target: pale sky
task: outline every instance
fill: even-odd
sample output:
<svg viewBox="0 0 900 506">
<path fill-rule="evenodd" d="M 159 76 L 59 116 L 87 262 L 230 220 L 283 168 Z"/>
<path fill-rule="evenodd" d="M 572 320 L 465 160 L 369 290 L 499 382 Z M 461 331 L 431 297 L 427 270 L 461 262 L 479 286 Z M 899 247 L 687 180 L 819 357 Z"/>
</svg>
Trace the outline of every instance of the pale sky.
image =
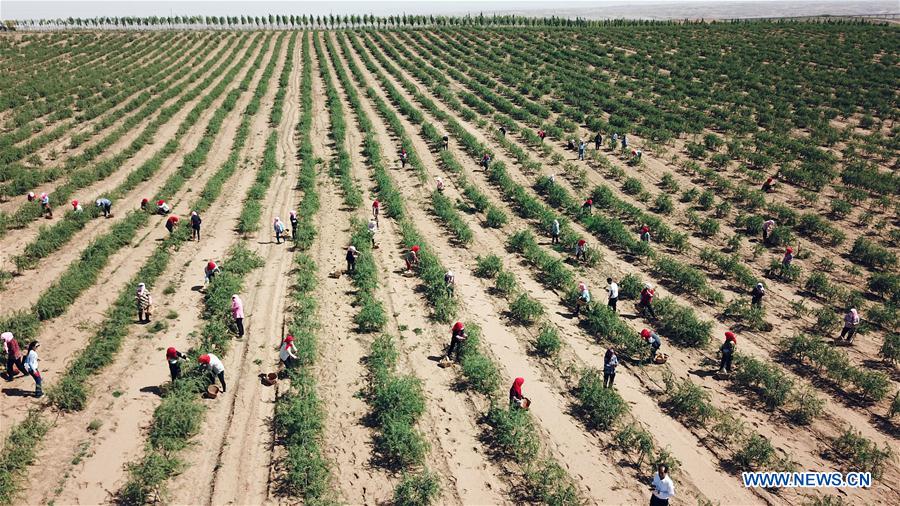
<svg viewBox="0 0 900 506">
<path fill-rule="evenodd" d="M 0 19 L 25 19 L 112 16 L 140 16 L 211 15 L 221 16 L 277 14 L 365 14 L 385 15 L 406 13 L 411 14 L 442 14 L 453 15 L 501 12 L 506 13 L 597 18 L 652 18 L 656 19 L 710 17 L 745 17 L 838 14 L 870 14 L 900 11 L 900 0 L 608 0 L 567 0 L 563 2 L 500 0 L 471 1 L 433 0 L 405 1 L 349 0 L 315 1 L 285 0 L 252 1 L 192 0 L 188 1 L 168 0 L 92 0 L 0 0 Z"/>
</svg>

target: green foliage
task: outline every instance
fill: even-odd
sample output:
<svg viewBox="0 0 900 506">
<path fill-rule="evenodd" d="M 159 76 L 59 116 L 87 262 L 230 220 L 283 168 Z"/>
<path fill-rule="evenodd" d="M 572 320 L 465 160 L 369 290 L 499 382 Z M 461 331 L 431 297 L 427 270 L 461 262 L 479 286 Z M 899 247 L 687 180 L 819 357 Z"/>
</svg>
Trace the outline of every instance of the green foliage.
<svg viewBox="0 0 900 506">
<path fill-rule="evenodd" d="M 546 357 L 550 357 L 555 356 L 562 347 L 557 328 L 546 322 L 541 328 L 534 342 L 535 351 L 541 356 Z"/>
<path fill-rule="evenodd" d="M 735 383 L 757 391 L 769 410 L 785 405 L 791 397 L 794 386 L 793 381 L 778 367 L 770 363 L 761 361 L 753 357 L 736 353 L 735 358 L 736 372 L 733 376 Z"/>
<path fill-rule="evenodd" d="M 524 325 L 533 325 L 544 313 L 544 308 L 541 304 L 524 293 L 520 293 L 510 304 L 510 316 L 514 322 Z"/>
<path fill-rule="evenodd" d="M 518 288 L 518 284 L 513 274 L 507 271 L 501 271 L 496 277 L 495 288 L 499 294 L 507 298 L 509 298 Z"/>
<path fill-rule="evenodd" d="M 711 405 L 709 394 L 686 378 L 676 384 L 673 379 L 667 379 L 667 399 L 664 404 L 671 414 L 687 425 L 700 426 L 704 425 L 715 416 L 715 408 Z"/>
<path fill-rule="evenodd" d="M 753 434 L 734 455 L 734 462 L 742 469 L 766 470 L 776 461 L 777 457 L 775 450 L 768 439 L 758 434 Z"/>
<path fill-rule="evenodd" d="M 25 419 L 12 427 L 4 442 L 2 455 L 0 455 L 0 504 L 13 504 L 22 490 L 22 486 L 26 483 L 25 476 L 26 469 L 35 462 L 37 452 L 40 442 L 50 427 L 50 424 L 42 419 L 38 411 L 30 411 Z"/>
<path fill-rule="evenodd" d="M 783 339 L 779 346 L 782 353 L 796 360 L 801 361 L 809 360 L 819 371 L 829 378 L 839 386 L 849 383 L 853 385 L 862 396 L 872 401 L 877 402 L 887 396 L 890 386 L 890 379 L 882 372 L 860 368 L 853 365 L 846 353 L 835 348 L 819 337 L 811 337 L 803 334 L 800 334 Z"/>
<path fill-rule="evenodd" d="M 881 479 L 885 466 L 893 457 L 893 451 L 887 445 L 880 449 L 876 443 L 864 437 L 859 433 L 848 427 L 843 433 L 832 441 L 832 448 L 837 457 L 846 460 L 852 470 L 859 472 L 871 472 L 874 479 Z"/>
<path fill-rule="evenodd" d="M 526 470 L 526 479 L 530 488 L 531 500 L 536 503 L 552 506 L 578 506 L 584 503 L 579 497 L 577 489 L 571 478 L 559 464 L 549 459 L 542 459 Z"/>
<path fill-rule="evenodd" d="M 640 278 L 636 275 L 632 273 L 629 273 L 619 281 L 619 299 L 636 299 L 640 294 L 643 284 Z"/>
<path fill-rule="evenodd" d="M 884 269 L 893 267 L 898 264 L 896 254 L 885 248 L 861 236 L 854 242 L 850 254 L 851 258 L 865 266 L 875 269 Z"/>
<path fill-rule="evenodd" d="M 503 266 L 501 258 L 493 254 L 485 256 L 480 256 L 476 257 L 476 267 L 473 272 L 477 277 L 493 279 L 503 270 Z"/>
<path fill-rule="evenodd" d="M 654 202 L 654 208 L 656 212 L 663 214 L 670 214 L 674 207 L 671 197 L 667 194 L 663 193 L 659 193 Z"/>
<path fill-rule="evenodd" d="M 440 480 L 438 476 L 427 470 L 416 473 L 410 473 L 404 472 L 399 483 L 394 491 L 393 504 L 400 506 L 426 506 L 436 502 L 440 494 Z"/>
<path fill-rule="evenodd" d="M 539 442 L 532 419 L 528 411 L 514 407 L 508 408 L 492 404 L 485 416 L 485 420 L 491 428 L 490 439 L 491 446 L 500 456 L 522 464 L 530 462 L 538 455 L 539 447 Z"/>
<path fill-rule="evenodd" d="M 576 397 L 578 401 L 577 412 L 591 430 L 610 430 L 627 410 L 627 405 L 620 395 L 614 389 L 604 388 L 602 372 L 591 369 L 582 372 L 576 391 Z"/>
<path fill-rule="evenodd" d="M 499 387 L 500 381 L 500 375 L 495 364 L 481 351 L 481 328 L 469 322 L 466 326 L 466 333 L 468 337 L 462 344 L 460 359 L 462 366 L 462 373 L 466 387 L 474 390 L 484 395 L 493 395 Z"/>
</svg>

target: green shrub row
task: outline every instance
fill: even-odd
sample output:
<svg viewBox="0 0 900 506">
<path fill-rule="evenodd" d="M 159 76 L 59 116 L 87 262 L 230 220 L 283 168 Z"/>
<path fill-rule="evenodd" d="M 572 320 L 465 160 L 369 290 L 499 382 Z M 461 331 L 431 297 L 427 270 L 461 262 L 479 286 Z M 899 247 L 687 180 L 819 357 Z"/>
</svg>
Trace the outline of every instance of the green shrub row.
<svg viewBox="0 0 900 506">
<path fill-rule="evenodd" d="M 303 252 L 310 247 L 314 232 L 312 221 L 318 210 L 318 197 L 316 186 L 315 160 L 312 153 L 311 136 L 312 112 L 312 60 L 310 55 L 309 38 L 303 33 L 302 41 L 301 114 L 297 128 L 300 138 L 301 172 L 298 186 L 304 193 L 298 216 L 300 230 L 311 229 L 311 234 L 294 237 L 300 251 L 295 256 L 294 280 L 289 325 L 291 335 L 295 336 L 296 352 L 300 367 L 288 369 L 290 385 L 277 399 L 273 424 L 286 450 L 284 460 L 286 471 L 283 482 L 287 492 L 310 503 L 329 504 L 335 502 L 330 463 L 322 453 L 325 411 L 317 394 L 315 377 L 310 367 L 318 357 L 318 326 L 316 289 L 317 283 L 317 267 L 313 259 Z"/>
<path fill-rule="evenodd" d="M 807 359 L 822 373 L 840 386 L 850 382 L 863 397 L 875 402 L 882 400 L 889 392 L 891 382 L 885 373 L 862 368 L 852 365 L 847 354 L 833 347 L 820 337 L 798 334 L 784 339 L 779 346 L 782 353 L 786 356 L 802 362 Z"/>
<path fill-rule="evenodd" d="M 355 182 L 350 172 L 351 162 L 350 156 L 346 149 L 345 143 L 346 137 L 346 127 L 342 101 L 333 82 L 318 38 L 314 38 L 314 46 L 319 63 L 319 70 L 326 89 L 327 105 L 330 117 L 330 136 L 334 140 L 336 156 L 332 161 L 331 168 L 331 173 L 338 177 L 344 197 L 345 204 L 350 208 L 357 209 L 362 203 L 362 193 L 359 187 Z"/>
</svg>

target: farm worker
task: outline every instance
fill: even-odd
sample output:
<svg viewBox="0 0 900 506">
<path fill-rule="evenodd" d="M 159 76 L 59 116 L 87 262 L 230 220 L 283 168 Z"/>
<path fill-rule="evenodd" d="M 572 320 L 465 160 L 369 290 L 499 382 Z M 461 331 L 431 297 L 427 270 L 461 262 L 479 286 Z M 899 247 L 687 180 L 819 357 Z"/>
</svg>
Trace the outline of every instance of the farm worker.
<svg viewBox="0 0 900 506">
<path fill-rule="evenodd" d="M 509 392 L 509 397 L 510 407 L 521 408 L 525 400 L 522 391 L 522 386 L 524 382 L 524 378 L 516 377 Z"/>
<path fill-rule="evenodd" d="M 140 207 L 141 210 L 146 210 L 147 207 L 149 203 L 149 199 L 145 198 L 144 198 L 141 200 Z"/>
<path fill-rule="evenodd" d="M 558 220 L 554 218 L 551 228 L 551 232 L 552 244 L 558 244 L 560 236 L 560 224 Z"/>
<path fill-rule="evenodd" d="M 607 348 L 604 358 L 604 388 L 612 388 L 616 372 L 616 368 L 619 363 L 616 353 L 612 348 Z"/>
<path fill-rule="evenodd" d="M 444 188 L 444 182 L 442 178 L 443 177 L 438 176 L 436 179 L 436 190 L 439 192 L 443 192 Z"/>
<path fill-rule="evenodd" d="M 720 348 L 721 358 L 719 372 L 724 372 L 731 373 L 732 367 L 733 355 L 735 351 L 736 343 L 736 337 L 734 333 L 728 330 L 725 334 L 725 340 Z"/>
<path fill-rule="evenodd" d="M 449 137 L 448 135 L 444 135 L 442 139 L 442 148 L 444 149 L 448 149 L 449 147 Z"/>
<path fill-rule="evenodd" d="M 567 142 L 567 149 L 574 151 L 578 148 L 577 147 L 575 143 L 575 140 L 570 138 Z"/>
<path fill-rule="evenodd" d="M 13 371 L 13 366 L 14 364 L 21 374 L 27 374 L 23 362 L 20 347 L 12 332 L 2 332 L 2 337 L 7 355 L 6 372 L 6 381 L 12 381 L 14 376 Z"/>
<path fill-rule="evenodd" d="M 543 129 L 539 129 L 537 133 L 537 134 L 541 141 L 541 143 L 543 143 L 546 136 L 546 134 L 544 130 Z"/>
<path fill-rule="evenodd" d="M 289 219 L 291 226 L 291 230 L 292 238 L 296 240 L 296 235 L 298 231 L 298 221 L 297 214 L 295 210 L 291 210 L 289 214 Z"/>
<path fill-rule="evenodd" d="M 762 299 L 766 293 L 762 283 L 757 283 L 753 289 L 751 293 L 751 306 L 761 307 L 762 303 Z"/>
<path fill-rule="evenodd" d="M 595 150 L 599 150 L 601 146 L 602 142 L 602 134 L 599 132 L 597 132 L 594 138 Z"/>
<path fill-rule="evenodd" d="M 784 255 L 782 261 L 782 265 L 783 269 L 787 269 L 791 264 L 794 258 L 793 251 L 793 247 L 787 247 Z"/>
<path fill-rule="evenodd" d="M 237 294 L 233 294 L 232 297 L 231 312 L 237 328 L 238 338 L 242 338 L 244 334 L 244 327 L 243 323 L 244 315 L 244 311 L 243 302 Z"/>
<path fill-rule="evenodd" d="M 626 134 L 623 134 L 621 140 L 622 148 L 623 150 L 627 149 L 628 143 Z"/>
<path fill-rule="evenodd" d="M 192 211 L 190 216 L 191 236 L 192 241 L 195 236 L 198 242 L 200 239 L 200 232 L 202 221 L 201 217 L 199 215 L 196 211 Z"/>
<path fill-rule="evenodd" d="M 637 162 L 641 160 L 642 156 L 642 150 L 638 149 L 632 149 L 631 153 L 633 158 L 632 160 L 633 162 Z"/>
<path fill-rule="evenodd" d="M 551 174 L 548 178 L 548 179 L 551 184 L 555 184 L 556 180 L 556 178 L 555 174 Z"/>
<path fill-rule="evenodd" d="M 481 160 L 481 164 L 486 171 L 489 167 L 490 161 L 491 161 L 491 157 L 489 154 L 485 153 L 482 158 Z"/>
<path fill-rule="evenodd" d="M 645 283 L 640 294 L 640 300 L 637 307 L 641 311 L 646 311 L 655 319 L 657 318 L 654 310 L 652 306 L 652 302 L 655 292 L 649 283 Z"/>
<path fill-rule="evenodd" d="M 376 199 L 375 199 L 372 204 L 372 214 L 376 221 L 378 220 L 380 212 L 380 202 Z"/>
<path fill-rule="evenodd" d="M 460 343 L 466 339 L 464 324 L 458 320 L 452 327 L 451 336 L 451 341 L 447 350 L 446 357 L 447 362 L 451 360 L 451 354 L 455 353 L 456 360 L 459 360 Z"/>
<path fill-rule="evenodd" d="M 188 358 L 184 353 L 179 352 L 175 347 L 169 347 L 166 352 L 166 357 L 170 373 L 171 381 L 174 382 L 181 376 L 181 368 L 180 361 Z"/>
<path fill-rule="evenodd" d="M 591 198 L 587 198 L 583 203 L 582 208 L 581 207 L 582 212 L 587 214 L 590 215 L 592 211 L 592 208 L 593 202 Z"/>
<path fill-rule="evenodd" d="M 448 297 L 453 297 L 455 289 L 455 275 L 452 270 L 448 270 L 444 276 L 445 287 Z"/>
<path fill-rule="evenodd" d="M 579 297 L 576 301 L 575 310 L 575 316 L 579 315 L 581 308 L 587 307 L 591 300 L 591 295 L 585 283 L 581 282 L 578 286 Z"/>
<path fill-rule="evenodd" d="M 42 193 L 40 197 L 40 201 L 42 208 L 42 212 L 47 215 L 47 218 L 52 218 L 52 208 L 50 202 L 49 195 L 46 193 Z"/>
<path fill-rule="evenodd" d="M 650 346 L 650 355 L 648 359 L 648 363 L 652 363 L 655 359 L 657 353 L 661 346 L 661 339 L 657 333 L 645 328 L 641 330 L 641 335 L 647 342 Z"/>
<path fill-rule="evenodd" d="M 225 371 L 224 365 L 220 359 L 215 355 L 210 353 L 202 355 L 198 358 L 198 362 L 210 372 L 212 376 L 212 384 L 214 384 L 217 377 L 222 385 L 222 393 L 226 392 Z"/>
<path fill-rule="evenodd" d="M 291 335 L 287 335 L 284 339 L 281 344 L 279 351 L 279 358 L 284 367 L 292 367 L 295 360 L 299 360 L 295 354 L 296 348 L 294 344 L 294 337 Z"/>
<path fill-rule="evenodd" d="M 506 127 L 501 125 L 499 129 L 499 131 L 503 137 L 505 137 L 507 132 Z"/>
<path fill-rule="evenodd" d="M 32 376 L 35 382 L 35 397 L 39 398 L 43 396 L 42 385 L 42 378 L 39 369 L 37 348 L 40 346 L 39 342 L 35 340 L 29 344 L 28 351 L 24 360 L 24 372 Z"/>
<path fill-rule="evenodd" d="M 359 255 L 358 250 L 351 244 L 346 251 L 347 273 L 351 273 L 355 271 L 356 260 Z"/>
<path fill-rule="evenodd" d="M 408 154 L 406 150 L 405 149 L 401 149 L 400 157 L 401 167 L 404 168 L 408 160 Z"/>
<path fill-rule="evenodd" d="M 219 266 L 213 261 L 209 261 L 204 269 L 205 276 L 205 280 L 204 284 L 211 282 L 217 273 L 221 272 Z"/>
<path fill-rule="evenodd" d="M 612 143 L 614 148 L 617 143 L 618 141 L 618 135 L 617 133 L 613 133 L 612 138 Z"/>
<path fill-rule="evenodd" d="M 35 200 L 35 196 L 34 192 L 29 191 L 27 195 L 27 198 L 28 202 L 32 202 Z"/>
<path fill-rule="evenodd" d="M 157 201 L 157 213 L 161 215 L 164 215 L 170 213 L 170 209 L 169 205 L 163 200 L 161 199 Z"/>
<path fill-rule="evenodd" d="M 138 323 L 149 323 L 152 309 L 152 296 L 144 283 L 139 283 L 136 290 L 136 302 L 138 317 Z"/>
<path fill-rule="evenodd" d="M 579 141 L 578 150 L 578 159 L 580 160 L 584 160 L 584 156 L 586 147 L 586 143 L 584 139 L 582 137 Z"/>
<path fill-rule="evenodd" d="M 72 200 L 71 205 L 72 203 L 73 211 L 77 211 L 80 206 L 78 200 Z"/>
<path fill-rule="evenodd" d="M 640 230 L 640 241 L 645 242 L 649 243 L 651 239 L 650 228 L 647 224 L 643 224 Z"/>
<path fill-rule="evenodd" d="M 378 228 L 377 222 L 374 218 L 369 220 L 368 227 L 368 232 L 371 239 L 371 243 L 374 248 L 375 244 L 375 235 Z"/>
<path fill-rule="evenodd" d="M 419 258 L 418 253 L 420 249 L 418 245 L 414 245 L 407 253 L 405 258 L 406 264 L 406 270 L 407 272 L 411 271 L 414 266 L 418 266 L 419 262 Z"/>
<path fill-rule="evenodd" d="M 770 192 L 774 190 L 774 184 L 775 178 L 770 176 L 762 186 L 762 191 L 766 192 Z"/>
<path fill-rule="evenodd" d="M 575 259 L 577 260 L 582 259 L 586 259 L 586 251 L 587 247 L 585 239 L 579 239 L 576 244 L 575 251 Z"/>
<path fill-rule="evenodd" d="M 276 217 L 273 223 L 273 228 L 275 233 L 277 245 L 281 243 L 282 236 L 285 230 L 285 226 L 281 220 L 280 217 Z"/>
<path fill-rule="evenodd" d="M 763 223 L 762 230 L 762 237 L 765 244 L 769 244 L 769 238 L 776 225 L 774 220 L 770 219 Z"/>
<path fill-rule="evenodd" d="M 179 221 L 178 217 L 174 215 L 171 215 L 166 221 L 165 227 L 168 230 L 170 234 L 173 233 L 174 229 L 177 225 Z"/>
<path fill-rule="evenodd" d="M 850 308 L 844 316 L 844 324 L 839 339 L 844 339 L 846 335 L 846 343 L 852 343 L 857 328 L 860 323 L 860 316 L 855 308 Z"/>
<path fill-rule="evenodd" d="M 101 198 L 96 201 L 96 206 L 101 208 L 105 218 L 111 217 L 111 204 L 112 204 L 110 200 L 106 198 Z"/>
<path fill-rule="evenodd" d="M 607 288 L 608 294 L 608 306 L 613 312 L 617 312 L 617 304 L 619 293 L 619 289 L 618 284 L 614 282 L 612 278 L 607 278 L 607 282 L 608 284 Z"/>
<path fill-rule="evenodd" d="M 650 506 L 668 506 L 670 498 L 675 496 L 675 491 L 674 484 L 671 478 L 668 474 L 668 465 L 661 463 L 658 466 L 658 471 L 654 476 L 652 484 L 654 488 L 651 497 Z"/>
</svg>

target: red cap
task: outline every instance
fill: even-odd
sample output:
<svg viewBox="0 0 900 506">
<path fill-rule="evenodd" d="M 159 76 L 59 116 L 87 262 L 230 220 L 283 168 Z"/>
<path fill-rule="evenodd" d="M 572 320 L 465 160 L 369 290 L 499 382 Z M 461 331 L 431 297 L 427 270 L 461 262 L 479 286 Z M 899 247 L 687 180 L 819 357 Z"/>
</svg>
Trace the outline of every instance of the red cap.
<svg viewBox="0 0 900 506">
<path fill-rule="evenodd" d="M 793 248 L 791 247 L 787 247 L 786 249 L 786 253 L 791 253 L 792 255 L 793 251 Z"/>
<path fill-rule="evenodd" d="M 160 206 L 164 204 L 166 202 L 163 200 L 158 200 L 157 203 L 158 206 Z"/>
<path fill-rule="evenodd" d="M 641 334 L 642 337 L 645 338 L 649 338 L 651 334 L 650 330 L 646 329 L 642 329 Z"/>
<path fill-rule="evenodd" d="M 202 364 L 209 364 L 210 362 L 210 356 L 207 354 L 203 354 L 205 355 L 201 355 L 198 359 L 198 362 Z"/>
<path fill-rule="evenodd" d="M 645 225 L 641 228 L 641 232 L 649 232 L 649 226 Z"/>
<path fill-rule="evenodd" d="M 210 271 L 211 270 L 217 267 L 216 266 L 215 262 L 212 261 L 208 262 L 207 267 Z"/>
<path fill-rule="evenodd" d="M 146 198 L 143 198 L 141 202 L 142 203 L 147 203 L 150 201 Z"/>
<path fill-rule="evenodd" d="M 169 359 L 173 359 L 177 357 L 177 352 L 176 348 L 172 347 L 169 347 L 166 352 L 166 358 Z"/>
<path fill-rule="evenodd" d="M 72 200 L 72 203 L 73 207 L 78 205 L 78 200 Z"/>
<path fill-rule="evenodd" d="M 585 245 L 586 243 L 587 242 L 583 239 L 581 239 L 578 241 L 578 245 L 581 246 Z"/>
<path fill-rule="evenodd" d="M 736 342 L 736 337 L 734 333 L 730 331 L 726 331 L 725 334 L 726 340 L 730 340 L 731 341 Z"/>
<path fill-rule="evenodd" d="M 286 342 L 290 343 L 294 341 L 294 337 L 292 335 L 288 335 L 287 337 L 286 335 L 285 342 Z"/>
<path fill-rule="evenodd" d="M 178 217 L 173 215 L 174 216 L 170 216 L 167 220 L 167 222 L 175 223 L 179 221 L 179 219 Z"/>
<path fill-rule="evenodd" d="M 455 331 L 459 331 L 464 329 L 464 324 L 461 322 L 459 321 L 454 324 L 453 329 Z"/>
<path fill-rule="evenodd" d="M 587 199 L 586 202 L 587 204 L 592 205 L 593 202 L 592 199 Z"/>
<path fill-rule="evenodd" d="M 413 250 L 411 251 L 417 252 L 421 249 L 420 248 L 418 245 L 414 245 L 411 249 Z"/>
</svg>

